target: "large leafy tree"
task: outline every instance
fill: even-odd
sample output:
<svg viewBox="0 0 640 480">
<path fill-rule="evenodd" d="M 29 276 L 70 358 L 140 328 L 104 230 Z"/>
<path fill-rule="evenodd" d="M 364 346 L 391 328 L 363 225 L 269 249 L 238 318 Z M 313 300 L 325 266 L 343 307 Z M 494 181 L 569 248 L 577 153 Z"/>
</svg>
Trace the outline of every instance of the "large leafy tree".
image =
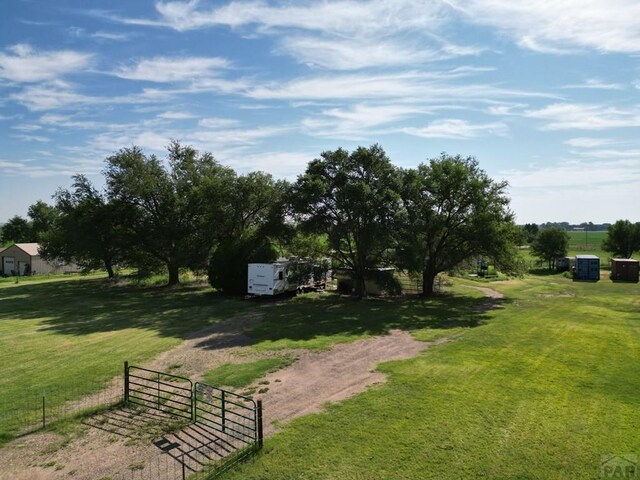
<svg viewBox="0 0 640 480">
<path fill-rule="evenodd" d="M 487 256 L 501 270 L 508 273 L 518 273 L 520 265 L 515 247 L 520 233 L 514 222 L 514 217 L 509 208 L 509 200 L 506 194 L 507 182 L 495 182 L 478 166 L 478 162 L 472 157 L 449 156 L 443 153 L 440 157 L 403 172 L 402 195 L 406 216 L 399 245 L 399 264 L 411 272 L 422 274 L 423 294 L 428 296 L 433 294 L 433 282 L 438 273 L 451 270 L 470 260 Z"/>
<path fill-rule="evenodd" d="M 612 225 L 608 227 L 607 236 L 602 245 L 603 250 L 610 252 L 613 256 L 625 258 L 631 258 L 634 252 L 640 251 L 640 222 L 634 224 L 627 220 L 618 220 Z"/>
<path fill-rule="evenodd" d="M 107 199 L 105 195 L 98 191 L 84 175 L 75 175 L 71 190 L 61 189 L 55 195 L 55 207 L 58 213 L 53 223 L 41 238 L 43 257 L 51 259 L 61 259 L 79 264 L 86 269 L 105 268 L 110 279 L 115 276 L 114 266 L 122 262 L 128 250 L 122 240 L 128 215 L 125 206 L 115 201 Z"/>
<path fill-rule="evenodd" d="M 30 222 L 33 240 L 38 242 L 50 231 L 54 224 L 58 215 L 58 210 L 53 206 L 50 205 L 40 200 L 30 206 L 28 210 L 28 217 L 30 218 L 31 222 Z"/>
<path fill-rule="evenodd" d="M 552 270 L 555 266 L 556 259 L 566 256 L 568 251 L 569 240 L 569 236 L 563 229 L 553 227 L 547 228 L 540 231 L 531 246 L 531 253 L 542 261 L 546 261 L 548 265 L 548 269 Z"/>
<path fill-rule="evenodd" d="M 2 239 L 3 243 L 28 243 L 37 241 L 37 237 L 32 228 L 31 222 L 21 216 L 15 215 L 2 227 Z"/>
<path fill-rule="evenodd" d="M 285 182 L 274 180 L 271 175 L 260 172 L 252 172 L 248 174 L 237 177 L 229 194 L 221 229 L 223 233 L 215 244 L 209 263 L 209 280 L 212 286 L 228 293 L 238 294 L 246 292 L 247 284 L 247 264 L 253 262 L 269 262 L 276 259 L 277 255 L 274 243 L 288 233 L 284 225 L 284 196 L 289 185 Z"/>
<path fill-rule="evenodd" d="M 360 147 L 350 153 L 343 149 L 323 152 L 320 157 L 310 162 L 304 174 L 299 176 L 291 191 L 291 205 L 302 226 L 309 231 L 325 234 L 333 256 L 337 263 L 351 270 L 357 295 L 365 296 L 365 277 L 367 270 L 383 263 L 392 243 L 396 230 L 396 219 L 400 207 L 398 171 L 390 162 L 384 150 L 377 144 L 368 148 Z"/>
<path fill-rule="evenodd" d="M 142 268 L 146 265 L 145 257 L 164 264 L 169 274 L 169 286 L 179 283 L 179 270 L 184 267 L 205 269 L 209 252 L 221 230 L 229 193 L 235 177 L 233 170 L 222 166 L 208 153 L 201 154 L 189 146 L 184 146 L 174 141 L 168 146 L 168 156 L 166 164 L 154 155 L 146 156 L 139 147 L 125 148 L 107 159 L 106 178 L 109 198 L 129 207 L 132 213 L 127 222 L 127 242 L 144 255 L 132 261 Z"/>
</svg>

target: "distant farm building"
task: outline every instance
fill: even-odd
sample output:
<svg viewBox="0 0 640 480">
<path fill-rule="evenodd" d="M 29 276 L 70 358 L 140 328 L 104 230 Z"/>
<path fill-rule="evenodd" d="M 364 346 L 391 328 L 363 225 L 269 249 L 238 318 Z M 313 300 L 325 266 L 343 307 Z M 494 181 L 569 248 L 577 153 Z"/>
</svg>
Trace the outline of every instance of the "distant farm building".
<svg viewBox="0 0 640 480">
<path fill-rule="evenodd" d="M 0 252 L 0 273 L 5 276 L 20 276 L 78 272 L 80 270 L 77 265 L 60 261 L 48 261 L 41 258 L 39 251 L 39 244 L 35 243 L 20 243 L 9 246 Z"/>
<path fill-rule="evenodd" d="M 574 277 L 576 280 L 595 281 L 599 280 L 600 276 L 600 258 L 594 255 L 577 255 L 576 257 L 575 272 Z"/>
<path fill-rule="evenodd" d="M 638 282 L 639 280 L 639 269 L 640 263 L 638 260 L 630 259 L 611 259 L 611 280 L 615 281 Z"/>
</svg>

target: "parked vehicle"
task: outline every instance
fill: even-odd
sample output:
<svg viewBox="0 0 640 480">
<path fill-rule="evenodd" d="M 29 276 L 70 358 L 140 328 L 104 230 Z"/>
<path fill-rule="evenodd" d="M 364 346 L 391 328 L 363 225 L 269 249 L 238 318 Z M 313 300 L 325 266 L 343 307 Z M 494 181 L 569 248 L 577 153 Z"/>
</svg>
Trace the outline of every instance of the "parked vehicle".
<svg viewBox="0 0 640 480">
<path fill-rule="evenodd" d="M 309 260 L 293 257 L 289 259 L 280 259 L 273 263 L 248 263 L 248 278 L 247 293 L 253 295 L 275 295 L 321 289 L 326 288 L 331 281 L 331 272 L 328 259 L 320 263 L 315 263 Z"/>
</svg>

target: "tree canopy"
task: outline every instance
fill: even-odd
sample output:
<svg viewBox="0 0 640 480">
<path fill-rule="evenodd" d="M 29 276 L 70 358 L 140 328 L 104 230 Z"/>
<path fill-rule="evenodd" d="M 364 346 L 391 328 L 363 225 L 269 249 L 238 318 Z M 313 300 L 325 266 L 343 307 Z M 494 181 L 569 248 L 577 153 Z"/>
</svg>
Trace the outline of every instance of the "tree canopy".
<svg viewBox="0 0 640 480">
<path fill-rule="evenodd" d="M 612 225 L 608 227 L 607 236 L 603 242 L 602 246 L 603 250 L 611 253 L 614 257 L 631 258 L 634 252 L 640 251 L 640 222 L 634 224 L 627 220 L 618 220 Z"/>
<path fill-rule="evenodd" d="M 563 229 L 553 227 L 543 229 L 539 232 L 531 247 L 532 254 L 541 260 L 547 262 L 549 271 L 555 268 L 556 259 L 567 256 L 569 241 L 569 236 Z"/>
<path fill-rule="evenodd" d="M 124 241 L 125 222 L 128 216 L 124 205 L 111 201 L 98 191 L 84 175 L 75 175 L 72 190 L 61 189 L 55 195 L 56 218 L 46 233 L 41 236 L 41 251 L 44 258 L 53 259 L 57 258 L 76 263 L 86 269 L 104 267 L 110 279 L 115 276 L 114 267 L 125 259 L 127 248 Z"/>
<path fill-rule="evenodd" d="M 423 278 L 423 295 L 433 294 L 433 282 L 438 273 L 451 270 L 469 260 L 488 256 L 493 263 L 504 271 L 515 273 L 519 271 L 518 255 L 514 247 L 519 234 L 513 220 L 513 214 L 509 209 L 509 200 L 506 194 L 507 182 L 494 182 L 478 165 L 477 160 L 472 157 L 449 156 L 443 153 L 440 157 L 403 172 L 402 197 L 406 214 L 399 246 L 399 263 L 411 272 L 421 273 Z"/>
<path fill-rule="evenodd" d="M 126 221 L 128 244 L 135 245 L 141 255 L 130 261 L 142 267 L 149 262 L 158 262 L 166 266 L 169 273 L 169 286 L 179 283 L 179 268 L 186 267 L 204 270 L 210 250 L 224 223 L 223 217 L 229 192 L 235 175 L 232 169 L 221 166 L 210 153 L 199 154 L 194 148 L 173 142 L 168 147 L 167 166 L 154 155 L 147 157 L 138 147 L 126 148 L 108 158 L 105 173 L 109 198 L 129 207 L 130 217 Z"/>
<path fill-rule="evenodd" d="M 310 162 L 304 174 L 299 176 L 292 188 L 290 197 L 292 206 L 297 218 L 308 231 L 325 234 L 337 264 L 350 270 L 353 276 L 357 295 L 365 296 L 365 277 L 368 269 L 384 264 L 393 243 L 397 216 L 400 210 L 399 181 L 398 171 L 391 163 L 383 149 L 378 144 L 367 148 L 361 147 L 350 153 L 343 149 L 323 152 L 320 157 Z"/>
</svg>

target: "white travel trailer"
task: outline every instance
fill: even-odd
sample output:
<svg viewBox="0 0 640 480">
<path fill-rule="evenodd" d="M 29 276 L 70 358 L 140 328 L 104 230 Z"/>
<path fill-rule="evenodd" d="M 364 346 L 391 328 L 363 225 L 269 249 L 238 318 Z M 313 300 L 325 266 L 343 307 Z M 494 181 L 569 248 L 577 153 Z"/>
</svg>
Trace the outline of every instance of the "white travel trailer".
<svg viewBox="0 0 640 480">
<path fill-rule="evenodd" d="M 289 265 L 289 261 L 279 261 L 274 263 L 252 263 L 248 264 L 248 293 L 255 295 L 276 295 L 288 292 L 295 292 L 298 286 L 297 283 L 292 283 L 287 280 L 287 268 Z"/>
<path fill-rule="evenodd" d="M 281 259 L 273 263 L 248 263 L 248 278 L 247 293 L 254 295 L 276 295 L 289 292 L 295 292 L 313 289 L 324 289 L 331 283 L 331 270 L 328 269 L 329 259 L 322 261 L 327 265 L 314 265 L 310 261 L 300 259 L 296 256 L 289 259 Z"/>
</svg>

